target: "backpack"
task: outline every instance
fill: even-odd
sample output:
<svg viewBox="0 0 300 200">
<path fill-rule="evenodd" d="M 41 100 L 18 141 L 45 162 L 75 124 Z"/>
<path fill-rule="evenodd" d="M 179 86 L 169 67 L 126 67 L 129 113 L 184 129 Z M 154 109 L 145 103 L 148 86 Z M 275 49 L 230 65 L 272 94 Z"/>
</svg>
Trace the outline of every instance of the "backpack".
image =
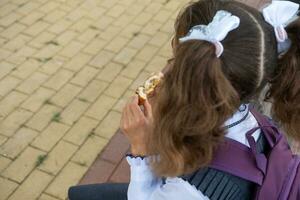
<svg viewBox="0 0 300 200">
<path fill-rule="evenodd" d="M 300 156 L 293 155 L 286 138 L 270 120 L 253 109 L 251 109 L 251 112 L 258 122 L 259 126 L 246 133 L 246 136 L 250 146 L 250 148 L 236 141 L 226 137 L 225 140 L 216 150 L 212 161 L 209 167 L 226 172 L 252 182 L 257 184 L 257 190 L 254 200 L 300 200 Z M 265 138 L 270 149 L 266 154 L 257 152 L 257 145 L 252 135 L 252 134 L 260 128 L 261 132 Z"/>
</svg>

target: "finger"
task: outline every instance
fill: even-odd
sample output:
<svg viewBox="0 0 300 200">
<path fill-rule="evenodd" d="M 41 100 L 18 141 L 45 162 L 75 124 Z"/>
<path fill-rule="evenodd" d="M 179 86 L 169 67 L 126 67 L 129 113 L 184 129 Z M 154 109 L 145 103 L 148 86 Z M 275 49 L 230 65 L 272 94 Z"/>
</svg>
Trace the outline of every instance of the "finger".
<svg viewBox="0 0 300 200">
<path fill-rule="evenodd" d="M 132 104 L 132 107 L 131 108 L 136 121 L 145 120 L 145 116 L 143 112 L 140 107 L 136 104 Z"/>
<path fill-rule="evenodd" d="M 126 107 L 126 116 L 128 124 L 132 124 L 130 123 L 134 122 L 134 113 L 132 111 L 131 107 L 131 103 L 129 103 Z"/>
<path fill-rule="evenodd" d="M 145 110 L 144 108 L 145 116 L 148 118 L 152 118 L 152 107 L 147 99 L 144 104 L 144 106 Z"/>
</svg>

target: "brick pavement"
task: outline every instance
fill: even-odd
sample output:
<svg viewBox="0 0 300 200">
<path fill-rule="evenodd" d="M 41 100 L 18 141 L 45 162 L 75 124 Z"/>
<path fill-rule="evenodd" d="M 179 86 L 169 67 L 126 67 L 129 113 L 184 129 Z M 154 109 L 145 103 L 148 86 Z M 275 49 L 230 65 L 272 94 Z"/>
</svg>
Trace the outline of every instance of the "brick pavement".
<svg viewBox="0 0 300 200">
<path fill-rule="evenodd" d="M 68 187 L 77 183 L 122 182 L 128 180 L 128 167 L 123 157 L 129 146 L 123 135 L 117 131 L 122 108 L 127 98 L 133 94 L 134 90 L 151 72 L 155 72 L 163 68 L 171 54 L 170 39 L 173 32 L 173 24 L 179 9 L 189 0 L 22 0 L 0 0 L 0 172 L 0 200 L 22 199 L 27 200 L 65 200 Z M 263 4 L 258 0 L 246 0 L 246 3 L 256 7 Z"/>
<path fill-rule="evenodd" d="M 122 107 L 128 96 L 132 95 L 136 86 L 152 72 L 160 70 L 165 64 L 170 55 L 170 40 L 173 30 L 173 22 L 181 5 L 188 1 L 165 0 L 6 0 L 0 0 L 0 164 L 0 200 L 27 199 L 51 200 L 66 199 L 68 186 L 77 184 L 85 174 L 90 174 L 94 160 L 109 142 L 115 144 L 114 141 L 125 140 L 119 133 L 110 141 L 118 128 Z M 113 163 L 119 163 L 123 150 L 129 146 L 120 143 L 114 151 L 105 152 L 100 155 L 108 161 L 98 164 L 102 169 L 113 170 Z M 97 175 L 104 181 L 111 175 L 107 172 Z M 114 175 L 110 179 L 117 181 L 120 176 Z M 126 167 L 124 161 L 120 166 Z"/>
</svg>

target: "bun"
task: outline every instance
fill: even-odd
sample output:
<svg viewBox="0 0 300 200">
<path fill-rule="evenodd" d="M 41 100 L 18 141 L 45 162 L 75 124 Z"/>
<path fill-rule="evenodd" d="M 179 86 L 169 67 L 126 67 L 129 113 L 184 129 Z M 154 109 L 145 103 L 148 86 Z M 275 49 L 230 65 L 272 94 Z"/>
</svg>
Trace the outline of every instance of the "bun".
<svg viewBox="0 0 300 200">
<path fill-rule="evenodd" d="M 149 95 L 153 94 L 155 89 L 159 84 L 164 76 L 162 72 L 158 72 L 160 73 L 155 73 L 150 76 L 144 83 L 141 87 L 140 85 L 136 90 L 136 93 L 139 97 L 139 105 L 143 105 Z"/>
</svg>

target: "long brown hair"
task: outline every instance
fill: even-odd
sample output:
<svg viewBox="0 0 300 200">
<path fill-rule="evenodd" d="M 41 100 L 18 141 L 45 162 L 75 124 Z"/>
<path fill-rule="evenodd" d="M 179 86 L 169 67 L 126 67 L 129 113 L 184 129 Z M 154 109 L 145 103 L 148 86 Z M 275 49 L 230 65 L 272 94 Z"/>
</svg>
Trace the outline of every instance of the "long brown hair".
<svg viewBox="0 0 300 200">
<path fill-rule="evenodd" d="M 176 176 L 193 171 L 200 167 L 208 165 L 212 158 L 214 149 L 222 140 L 226 132 L 224 125 L 225 121 L 234 114 L 242 103 L 247 103 L 256 98 L 267 83 L 274 81 L 269 97 L 277 98 L 274 91 L 278 80 L 278 69 L 282 67 L 283 57 L 277 65 L 277 44 L 273 28 L 265 22 L 260 12 L 241 3 L 232 1 L 201 0 L 190 4 L 181 11 L 175 23 L 175 32 L 174 41 L 175 45 L 174 56 L 171 69 L 166 72 L 165 77 L 159 89 L 154 109 L 154 123 L 153 134 L 149 137 L 148 148 L 150 154 L 158 154 L 160 158 L 152 163 L 155 172 L 161 176 Z M 224 51 L 220 58 L 216 57 L 214 45 L 205 41 L 195 40 L 179 43 L 178 39 L 186 35 L 191 28 L 196 25 L 210 23 L 218 10 L 226 10 L 239 17 L 241 21 L 240 26 L 229 34 L 222 42 Z M 299 41 L 297 47 L 293 47 L 287 55 L 297 52 L 298 57 L 293 57 L 293 62 L 285 66 L 299 69 Z M 299 103 L 298 109 L 293 120 L 299 120 Z M 299 87 L 296 92 L 299 100 Z M 299 85 L 299 71 L 297 80 Z M 284 108 L 276 103 L 280 108 Z M 278 113 L 277 109 L 273 110 Z"/>
</svg>

